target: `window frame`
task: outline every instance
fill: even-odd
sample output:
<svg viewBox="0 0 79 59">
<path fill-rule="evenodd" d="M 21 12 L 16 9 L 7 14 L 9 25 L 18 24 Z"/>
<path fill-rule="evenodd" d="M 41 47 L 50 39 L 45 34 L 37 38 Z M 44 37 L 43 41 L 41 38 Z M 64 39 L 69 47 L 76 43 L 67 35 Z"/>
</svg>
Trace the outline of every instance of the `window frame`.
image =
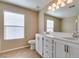
<svg viewBox="0 0 79 59">
<path fill-rule="evenodd" d="M 52 32 L 54 32 L 54 22 L 55 24 L 54 20 L 48 19 L 47 18 L 46 23 L 46 32 L 48 32 L 48 28 L 52 29 Z M 53 25 L 52 23 L 53 27 L 48 27 L 47 20 L 48 22 L 48 20 L 53 21 Z"/>
<path fill-rule="evenodd" d="M 3 26 L 4 31 L 3 29 L 4 37 L 3 36 L 4 40 L 13 40 L 24 39 L 25 37 L 25 22 L 23 26 L 17 25 L 5 25 L 4 23 L 5 19 L 4 18 L 3 24 L 4 28 Z M 17 38 L 9 39 L 5 39 L 5 27 L 23 27 L 24 30 L 23 33 L 24 31 L 23 38 Z M 5 12 L 15 13 L 16 14 L 20 14 L 24 15 L 24 22 L 25 20 L 25 14 L 21 13 L 14 12 L 10 11 L 4 11 L 3 14 L 5 17 Z"/>
</svg>

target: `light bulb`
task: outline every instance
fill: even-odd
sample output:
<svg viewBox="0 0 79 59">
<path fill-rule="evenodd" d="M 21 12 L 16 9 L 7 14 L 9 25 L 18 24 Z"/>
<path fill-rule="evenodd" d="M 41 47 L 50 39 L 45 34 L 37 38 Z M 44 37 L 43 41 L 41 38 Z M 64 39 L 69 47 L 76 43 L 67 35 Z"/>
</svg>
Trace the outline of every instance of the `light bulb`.
<svg viewBox="0 0 79 59">
<path fill-rule="evenodd" d="M 62 4 L 61 2 L 61 7 L 63 7 L 67 5 L 63 2 Z"/>
<path fill-rule="evenodd" d="M 63 2 L 61 0 L 58 0 L 57 5 L 59 5 Z"/>
<path fill-rule="evenodd" d="M 56 7 L 56 4 L 54 3 L 53 2 L 52 7 Z"/>
<path fill-rule="evenodd" d="M 53 8 L 50 6 L 49 5 L 48 10 L 51 10 Z"/>
<path fill-rule="evenodd" d="M 67 0 L 67 4 L 69 4 L 73 2 L 73 0 Z"/>
<path fill-rule="evenodd" d="M 57 4 L 56 9 L 59 9 L 59 6 Z"/>
</svg>

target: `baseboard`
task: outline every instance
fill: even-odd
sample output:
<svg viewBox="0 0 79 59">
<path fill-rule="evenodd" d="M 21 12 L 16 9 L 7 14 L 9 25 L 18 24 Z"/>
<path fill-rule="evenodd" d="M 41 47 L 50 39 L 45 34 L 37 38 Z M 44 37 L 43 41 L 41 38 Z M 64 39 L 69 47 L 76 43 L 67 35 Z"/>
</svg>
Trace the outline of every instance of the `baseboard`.
<svg viewBox="0 0 79 59">
<path fill-rule="evenodd" d="M 0 55 L 2 53 L 4 53 L 16 50 L 24 48 L 28 48 L 30 46 L 23 46 L 21 47 L 15 48 L 6 50 L 0 51 Z"/>
</svg>

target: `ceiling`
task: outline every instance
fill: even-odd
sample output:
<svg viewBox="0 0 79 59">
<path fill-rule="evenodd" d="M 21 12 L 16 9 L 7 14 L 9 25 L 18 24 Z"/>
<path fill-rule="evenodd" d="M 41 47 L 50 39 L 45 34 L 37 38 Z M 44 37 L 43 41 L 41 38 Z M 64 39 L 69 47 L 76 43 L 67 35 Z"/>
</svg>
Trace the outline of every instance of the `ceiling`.
<svg viewBox="0 0 79 59">
<path fill-rule="evenodd" d="M 46 12 L 46 13 L 53 16 L 61 18 L 70 17 L 77 15 L 79 15 L 79 0 L 73 0 L 75 1 L 71 4 L 67 5 L 66 6 L 54 11 L 55 12 L 49 11 Z M 75 5 L 75 7 L 69 8 L 70 6 L 74 5 Z"/>
<path fill-rule="evenodd" d="M 1 1 L 13 4 L 23 7 L 33 9 L 31 10 L 36 10 L 36 11 L 41 9 L 45 7 L 48 3 L 52 1 L 53 0 L 0 0 Z"/>
<path fill-rule="evenodd" d="M 31 9 L 37 11 L 43 8 L 47 5 L 49 5 L 47 4 L 53 0 L 0 0 L 1 1 L 9 3 L 20 6 L 22 7 Z M 70 17 L 71 16 L 78 15 L 79 13 L 79 0 L 73 0 L 75 1 L 71 4 L 67 5 L 66 6 L 59 9 L 53 12 L 51 11 L 47 11 L 46 13 L 53 16 L 61 18 Z M 75 5 L 75 7 L 71 8 L 68 7 L 72 5 Z"/>
</svg>

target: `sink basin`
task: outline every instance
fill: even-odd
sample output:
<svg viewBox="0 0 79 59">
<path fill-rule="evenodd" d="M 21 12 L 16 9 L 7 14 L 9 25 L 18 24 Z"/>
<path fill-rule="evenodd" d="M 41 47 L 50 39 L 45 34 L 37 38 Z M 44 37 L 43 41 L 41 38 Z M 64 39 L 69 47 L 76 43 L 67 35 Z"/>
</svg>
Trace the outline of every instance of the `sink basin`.
<svg viewBox="0 0 79 59">
<path fill-rule="evenodd" d="M 73 40 L 78 40 L 78 38 L 70 37 L 63 37 L 64 39 Z"/>
</svg>

